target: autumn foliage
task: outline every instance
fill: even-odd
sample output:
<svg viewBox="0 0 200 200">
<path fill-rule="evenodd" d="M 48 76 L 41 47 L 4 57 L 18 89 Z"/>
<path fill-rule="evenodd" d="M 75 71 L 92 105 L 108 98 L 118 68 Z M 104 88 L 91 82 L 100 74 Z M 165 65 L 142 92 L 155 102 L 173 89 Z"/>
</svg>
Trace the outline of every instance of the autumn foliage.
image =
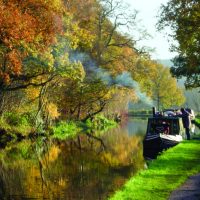
<svg viewBox="0 0 200 200">
<path fill-rule="evenodd" d="M 1 52 L 0 59 L 1 60 L 0 67 L 0 81 L 8 84 L 11 76 L 19 75 L 21 72 L 22 63 L 22 59 L 29 53 L 28 48 L 30 47 L 38 49 L 43 50 L 51 44 L 55 42 L 55 37 L 57 33 L 61 32 L 62 28 L 62 15 L 61 2 L 57 1 L 53 4 L 52 1 L 34 0 L 12 0 L 4 1 L 0 0 L 0 48 Z"/>
<path fill-rule="evenodd" d="M 46 130 L 60 120 L 80 120 L 84 122 L 95 117 L 99 113 L 103 113 L 109 117 L 113 116 L 117 113 L 124 113 L 128 107 L 129 101 L 143 100 L 150 98 L 155 102 L 159 98 L 159 106 L 162 107 L 178 105 L 182 103 L 182 92 L 178 90 L 175 80 L 172 79 L 168 69 L 167 71 L 157 63 L 152 61 L 148 53 L 142 49 L 137 49 L 137 38 L 128 34 L 132 30 L 137 30 L 136 22 L 137 12 L 134 10 L 130 12 L 129 7 L 123 5 L 122 1 L 104 0 L 26 0 L 0 0 L 0 117 L 9 112 L 13 113 L 29 119 L 32 127 L 39 127 Z M 166 92 L 159 93 L 166 85 L 171 87 Z M 144 35 L 140 27 L 138 35 Z M 125 80 L 127 76 L 121 76 L 128 73 L 128 80 Z M 121 32 L 119 30 L 127 30 L 127 33 Z M 176 94 L 176 98 L 170 98 Z"/>
</svg>

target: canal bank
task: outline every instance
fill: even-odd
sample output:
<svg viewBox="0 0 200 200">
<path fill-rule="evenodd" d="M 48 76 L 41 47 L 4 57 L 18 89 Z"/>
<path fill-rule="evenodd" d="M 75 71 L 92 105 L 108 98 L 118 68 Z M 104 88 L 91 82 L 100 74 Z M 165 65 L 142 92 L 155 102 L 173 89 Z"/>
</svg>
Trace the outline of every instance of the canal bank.
<svg viewBox="0 0 200 200">
<path fill-rule="evenodd" d="M 121 189 L 115 193 L 116 194 L 109 199 L 112 200 L 132 200 L 130 199 L 137 200 L 150 200 L 154 199 L 159 200 L 164 200 L 168 199 L 172 191 L 173 191 L 183 184 L 189 177 L 196 174 L 200 172 L 200 160 L 199 156 L 200 152 L 200 140 L 196 139 L 195 140 L 185 141 L 178 145 L 173 148 L 169 149 L 161 155 L 155 160 L 148 163 L 148 169 L 141 171 L 135 176 L 130 179 Z"/>
</svg>

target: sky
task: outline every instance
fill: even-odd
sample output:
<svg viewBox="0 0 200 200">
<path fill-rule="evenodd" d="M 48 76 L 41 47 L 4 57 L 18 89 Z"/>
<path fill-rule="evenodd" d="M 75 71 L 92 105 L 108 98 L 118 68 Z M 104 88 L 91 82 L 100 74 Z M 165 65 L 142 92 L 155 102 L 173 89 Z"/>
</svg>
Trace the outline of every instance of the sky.
<svg viewBox="0 0 200 200">
<path fill-rule="evenodd" d="M 124 3 L 128 3 L 129 4 L 131 9 L 135 9 L 139 12 L 138 15 L 138 19 L 140 19 L 142 24 L 147 30 L 147 31 L 152 37 L 151 39 L 142 41 L 138 44 L 142 46 L 147 46 L 153 48 L 155 48 L 155 52 L 150 54 L 154 60 L 155 59 L 169 59 L 173 58 L 176 54 L 175 53 L 171 53 L 169 49 L 170 48 L 170 44 L 168 41 L 170 38 L 166 36 L 167 35 L 163 32 L 157 32 L 155 27 L 156 23 L 159 20 L 155 17 L 158 15 L 159 8 L 161 4 L 165 4 L 169 1 L 167 0 L 123 0 Z"/>
</svg>

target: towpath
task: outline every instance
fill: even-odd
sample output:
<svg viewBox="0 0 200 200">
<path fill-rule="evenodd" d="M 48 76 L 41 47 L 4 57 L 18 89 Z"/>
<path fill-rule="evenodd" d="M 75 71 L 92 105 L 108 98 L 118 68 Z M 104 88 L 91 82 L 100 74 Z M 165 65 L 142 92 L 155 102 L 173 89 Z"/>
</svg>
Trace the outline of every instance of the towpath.
<svg viewBox="0 0 200 200">
<path fill-rule="evenodd" d="M 192 176 L 180 187 L 176 190 L 171 193 L 169 200 L 200 200 L 200 174 L 199 174 Z"/>
</svg>

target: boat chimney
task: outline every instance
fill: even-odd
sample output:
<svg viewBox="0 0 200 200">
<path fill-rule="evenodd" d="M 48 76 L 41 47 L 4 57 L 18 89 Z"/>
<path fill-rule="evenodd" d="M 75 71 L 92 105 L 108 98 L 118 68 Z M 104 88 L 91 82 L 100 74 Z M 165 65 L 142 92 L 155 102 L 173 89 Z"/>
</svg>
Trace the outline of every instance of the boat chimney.
<svg viewBox="0 0 200 200">
<path fill-rule="evenodd" d="M 156 114 L 156 108 L 154 107 L 152 107 L 153 115 L 154 118 Z"/>
</svg>

